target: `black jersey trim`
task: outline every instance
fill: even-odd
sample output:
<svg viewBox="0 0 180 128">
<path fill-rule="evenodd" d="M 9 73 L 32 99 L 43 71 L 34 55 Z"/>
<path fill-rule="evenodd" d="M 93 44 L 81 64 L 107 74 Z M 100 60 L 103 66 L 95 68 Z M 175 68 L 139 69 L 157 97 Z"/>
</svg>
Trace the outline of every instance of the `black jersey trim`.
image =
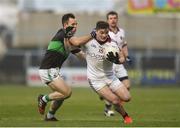
<svg viewBox="0 0 180 128">
<path fill-rule="evenodd" d="M 72 52 L 70 53 L 74 54 L 78 53 L 82 50 L 80 49 L 75 49 L 70 51 Z"/>
<path fill-rule="evenodd" d="M 128 78 L 128 76 L 123 77 L 119 78 L 120 81 L 127 80 Z"/>
</svg>

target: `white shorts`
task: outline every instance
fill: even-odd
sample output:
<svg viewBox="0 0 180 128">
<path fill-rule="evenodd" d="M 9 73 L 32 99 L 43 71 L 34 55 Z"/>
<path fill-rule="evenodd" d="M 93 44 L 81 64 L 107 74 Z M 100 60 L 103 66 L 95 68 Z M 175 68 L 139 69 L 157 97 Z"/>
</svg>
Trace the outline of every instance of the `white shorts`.
<svg viewBox="0 0 180 128">
<path fill-rule="evenodd" d="M 128 75 L 127 71 L 124 66 L 123 64 L 118 65 L 120 64 L 113 64 L 113 69 L 116 77 L 119 78 L 127 77 Z"/>
<path fill-rule="evenodd" d="M 107 86 L 114 92 L 122 86 L 123 86 L 123 85 L 119 79 L 117 77 L 113 76 L 110 78 L 108 78 L 100 80 L 96 80 L 88 79 L 90 85 L 95 91 L 99 91 L 101 89 L 105 86 Z"/>
<path fill-rule="evenodd" d="M 47 84 L 53 81 L 53 80 L 58 78 L 61 77 L 60 73 L 60 69 L 58 68 L 52 68 L 50 69 L 39 69 L 39 74 L 41 79 L 44 84 Z"/>
</svg>

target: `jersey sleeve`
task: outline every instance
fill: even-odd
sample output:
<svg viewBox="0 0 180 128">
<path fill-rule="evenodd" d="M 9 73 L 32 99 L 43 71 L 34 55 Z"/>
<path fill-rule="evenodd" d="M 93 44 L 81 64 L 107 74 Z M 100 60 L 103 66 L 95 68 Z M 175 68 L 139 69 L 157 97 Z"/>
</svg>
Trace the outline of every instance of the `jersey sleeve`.
<svg viewBox="0 0 180 128">
<path fill-rule="evenodd" d="M 72 52 L 70 53 L 74 54 L 78 53 L 82 50 L 79 48 L 77 48 L 70 51 Z"/>
<path fill-rule="evenodd" d="M 73 54 L 79 53 L 81 51 L 80 47 L 75 46 L 71 46 L 70 48 L 70 52 Z"/>
<path fill-rule="evenodd" d="M 65 33 L 64 33 L 63 29 L 60 29 L 52 39 L 52 41 L 62 41 L 63 42 L 65 37 Z"/>
<path fill-rule="evenodd" d="M 120 30 L 122 34 L 122 37 L 125 41 L 125 33 L 124 29 L 120 29 Z"/>
<path fill-rule="evenodd" d="M 122 39 L 121 39 L 123 43 L 122 44 L 122 48 L 126 46 L 127 46 L 127 42 L 125 37 L 125 33 L 124 29 L 120 29 L 121 33 L 121 35 Z"/>
</svg>

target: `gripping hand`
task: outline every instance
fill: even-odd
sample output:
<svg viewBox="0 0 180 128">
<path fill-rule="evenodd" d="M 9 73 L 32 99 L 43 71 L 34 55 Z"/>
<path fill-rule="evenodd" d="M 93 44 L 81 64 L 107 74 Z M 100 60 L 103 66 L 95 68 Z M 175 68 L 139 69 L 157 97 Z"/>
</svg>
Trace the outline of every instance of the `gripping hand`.
<svg viewBox="0 0 180 128">
<path fill-rule="evenodd" d="M 91 34 L 92 38 L 96 38 L 96 31 L 97 30 L 93 29 L 90 34 Z"/>
<path fill-rule="evenodd" d="M 111 62 L 116 64 L 120 64 L 119 57 L 118 53 L 116 52 L 114 56 L 113 52 L 108 52 L 107 57 L 106 59 Z"/>
<path fill-rule="evenodd" d="M 69 26 L 65 29 L 64 30 L 65 34 L 65 38 L 71 38 L 74 34 L 74 32 L 72 31 L 74 27 L 70 26 Z"/>
</svg>

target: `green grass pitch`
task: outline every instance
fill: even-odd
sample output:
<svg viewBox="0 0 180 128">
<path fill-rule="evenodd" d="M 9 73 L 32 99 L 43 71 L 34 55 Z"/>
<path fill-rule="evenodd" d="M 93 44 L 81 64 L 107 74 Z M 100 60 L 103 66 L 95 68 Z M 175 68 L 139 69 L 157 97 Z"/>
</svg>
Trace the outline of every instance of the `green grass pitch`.
<svg viewBox="0 0 180 128">
<path fill-rule="evenodd" d="M 35 87 L 13 86 L 6 86 L 0 86 L 0 126 L 3 127 L 9 126 L 8 127 L 14 126 L 17 127 L 54 127 L 98 127 L 125 127 L 123 126 L 137 127 L 141 126 L 146 127 L 153 126 L 157 127 L 159 126 L 163 127 L 172 126 L 180 126 L 180 88 L 175 87 L 169 88 L 131 88 L 132 97 L 133 97 L 132 101 L 124 105 L 126 109 L 133 118 L 134 122 L 130 125 L 126 125 L 122 123 L 122 118 L 117 114 L 113 117 L 105 117 L 103 114 L 103 102 L 99 100 L 98 96 L 89 88 L 73 88 L 73 93 L 71 98 L 65 101 L 61 109 L 57 113 L 58 122 L 47 122 L 43 121 L 43 116 L 40 115 L 37 110 L 37 95 L 40 93 L 45 93 L 50 92 L 50 89 L 45 87 Z"/>
</svg>

